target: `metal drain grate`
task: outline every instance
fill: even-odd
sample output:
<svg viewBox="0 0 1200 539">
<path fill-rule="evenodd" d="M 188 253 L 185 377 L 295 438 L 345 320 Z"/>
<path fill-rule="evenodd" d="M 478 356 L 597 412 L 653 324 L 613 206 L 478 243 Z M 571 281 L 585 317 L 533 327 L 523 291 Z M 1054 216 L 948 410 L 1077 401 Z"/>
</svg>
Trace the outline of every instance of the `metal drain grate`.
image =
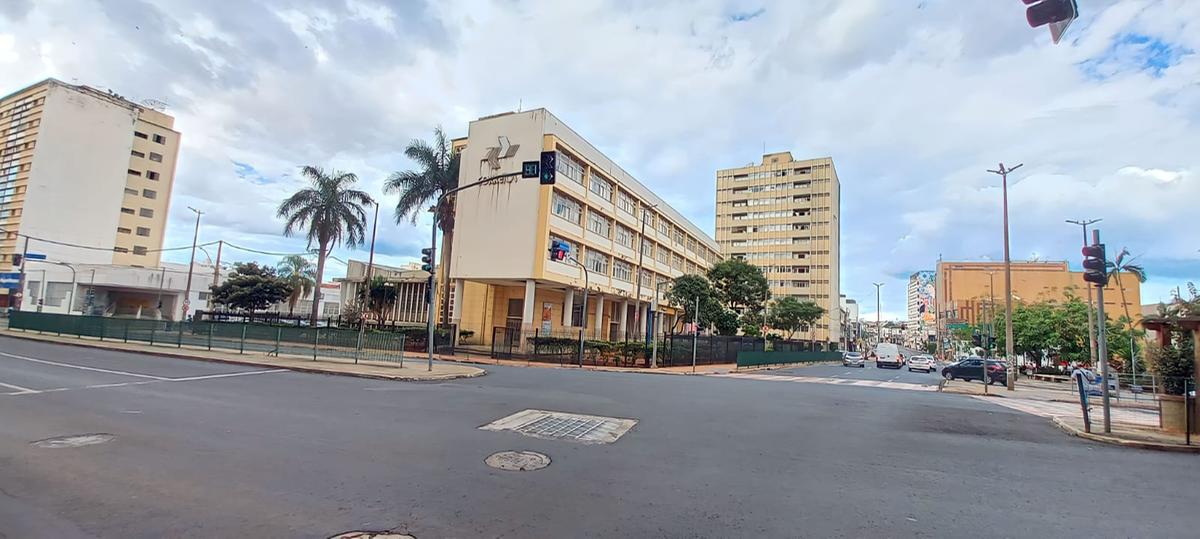
<svg viewBox="0 0 1200 539">
<path fill-rule="evenodd" d="M 610 443 L 614 442 L 627 432 L 636 424 L 637 420 L 620 418 L 575 414 L 531 409 L 522 411 L 480 427 L 484 430 L 499 431 L 511 431 L 537 438 L 567 441 L 588 444 Z"/>
</svg>

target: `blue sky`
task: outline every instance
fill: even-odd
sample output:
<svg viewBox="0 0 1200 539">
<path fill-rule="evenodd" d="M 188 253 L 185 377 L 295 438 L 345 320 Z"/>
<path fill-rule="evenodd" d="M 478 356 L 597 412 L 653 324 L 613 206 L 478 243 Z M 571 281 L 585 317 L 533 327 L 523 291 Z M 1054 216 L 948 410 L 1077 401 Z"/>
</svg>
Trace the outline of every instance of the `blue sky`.
<svg viewBox="0 0 1200 539">
<path fill-rule="evenodd" d="M 11 0 L 0 5 L 0 94 L 50 75 L 167 103 L 184 141 L 173 198 L 167 247 L 190 242 L 190 206 L 205 209 L 201 241 L 223 239 L 260 250 L 294 252 L 304 250 L 303 240 L 282 237 L 275 207 L 301 184 L 296 168 L 308 163 L 357 172 L 364 190 L 379 194 L 386 174 L 411 167 L 401 151 L 412 138 L 426 138 L 438 124 L 455 137 L 476 117 L 518 108 L 547 107 L 706 231 L 714 222 L 714 171 L 759 160 L 763 151 L 791 151 L 796 157 L 833 156 L 842 184 L 842 292 L 859 299 L 866 316 L 874 316 L 873 281 L 884 281 L 884 317 L 903 313 L 905 278 L 913 271 L 932 268 L 936 259 L 1001 260 L 1000 195 L 997 178 L 985 170 L 1025 163 L 1010 179 L 1013 258 L 1078 261 L 1079 230 L 1063 220 L 1103 216 L 1102 232 L 1113 251 L 1126 246 L 1150 271 L 1143 298 L 1166 300 L 1170 289 L 1200 279 L 1200 241 L 1194 232 L 1200 181 L 1200 1 L 1081 1 L 1082 16 L 1059 45 L 1051 45 L 1047 29 L 1028 29 L 1021 2 L 846 0 L 783 1 L 461 0 L 431 3 L 371 0 L 246 0 L 235 8 L 206 0 L 137 1 Z M 394 223 L 388 210 L 396 197 L 382 195 L 379 259 L 387 264 L 413 260 L 428 236 L 428 221 Z M 338 250 L 338 258 L 366 258 L 365 251 Z"/>
</svg>

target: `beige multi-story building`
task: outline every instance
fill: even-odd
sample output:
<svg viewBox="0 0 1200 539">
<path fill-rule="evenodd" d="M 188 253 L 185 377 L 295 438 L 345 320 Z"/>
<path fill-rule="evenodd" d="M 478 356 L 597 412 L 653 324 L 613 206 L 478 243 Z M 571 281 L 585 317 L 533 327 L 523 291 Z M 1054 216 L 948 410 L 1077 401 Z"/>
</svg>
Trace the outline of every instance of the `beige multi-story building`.
<svg viewBox="0 0 1200 539">
<path fill-rule="evenodd" d="M 537 179 L 514 180 L 464 191 L 457 195 L 455 228 L 448 256 L 453 287 L 451 321 L 474 335 L 468 342 L 487 344 L 501 331 L 566 335 L 586 326 L 590 337 L 615 340 L 643 334 L 651 303 L 662 316 L 675 313 L 658 291 L 670 279 L 688 273 L 700 273 L 719 258 L 717 242 L 545 109 L 483 117 L 470 123 L 467 139 L 455 142 L 462 152 L 460 186 L 494 175 L 520 172 L 522 161 L 537 161 L 542 151 L 557 151 L 557 182 L 554 186 L 540 185 Z M 554 240 L 570 245 L 570 258 L 562 261 L 550 260 L 549 249 Z M 588 287 L 587 314 L 582 313 L 584 283 Z"/>
<path fill-rule="evenodd" d="M 721 251 L 728 258 L 742 259 L 761 268 L 768 279 L 773 298 L 789 296 L 812 301 L 826 310 L 826 314 L 812 329 L 813 340 L 837 343 L 841 337 L 840 310 L 840 185 L 831 157 L 795 161 L 789 151 L 764 155 L 761 163 L 717 171 L 716 234 Z"/>
<path fill-rule="evenodd" d="M 48 262 L 154 267 L 159 265 L 181 134 L 174 130 L 174 118 L 157 110 L 131 102 L 114 93 L 47 79 L 0 98 L 0 268 L 14 272 L 13 255 L 27 251 L 45 255 Z M 1 289 L 0 305 L 8 303 L 8 289 Z M 63 244 L 83 245 L 87 249 Z"/>
</svg>

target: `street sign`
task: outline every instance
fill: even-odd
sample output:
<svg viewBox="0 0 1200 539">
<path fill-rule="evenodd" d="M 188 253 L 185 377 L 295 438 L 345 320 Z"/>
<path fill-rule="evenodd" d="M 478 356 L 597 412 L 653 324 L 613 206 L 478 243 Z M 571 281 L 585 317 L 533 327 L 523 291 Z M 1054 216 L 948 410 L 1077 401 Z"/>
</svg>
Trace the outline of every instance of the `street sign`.
<svg viewBox="0 0 1200 539">
<path fill-rule="evenodd" d="M 26 253 L 24 256 L 25 259 L 30 260 L 47 260 L 47 254 L 35 253 Z"/>
<path fill-rule="evenodd" d="M 539 177 L 540 173 L 540 161 L 526 161 L 522 163 L 522 178 L 532 178 Z"/>
<path fill-rule="evenodd" d="M 968 324 L 964 322 L 960 323 L 951 323 L 947 325 L 948 329 L 952 330 L 959 329 L 966 329 L 968 326 Z"/>
<path fill-rule="evenodd" d="M 20 288 L 20 278 L 21 274 L 18 272 L 13 272 L 9 273 L 0 273 L 0 288 L 15 289 Z"/>
</svg>

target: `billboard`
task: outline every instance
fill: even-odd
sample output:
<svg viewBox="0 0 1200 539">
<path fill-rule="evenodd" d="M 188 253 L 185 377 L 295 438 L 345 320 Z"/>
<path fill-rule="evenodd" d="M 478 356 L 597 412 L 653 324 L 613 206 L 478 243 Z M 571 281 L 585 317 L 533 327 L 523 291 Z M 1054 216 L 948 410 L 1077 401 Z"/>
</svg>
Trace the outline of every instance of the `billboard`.
<svg viewBox="0 0 1200 539">
<path fill-rule="evenodd" d="M 935 322 L 936 315 L 935 314 L 936 307 L 934 301 L 935 287 L 935 272 L 931 271 L 920 271 L 913 274 L 912 279 L 915 280 L 916 292 L 916 305 L 917 319 L 927 327 L 931 327 Z"/>
</svg>

